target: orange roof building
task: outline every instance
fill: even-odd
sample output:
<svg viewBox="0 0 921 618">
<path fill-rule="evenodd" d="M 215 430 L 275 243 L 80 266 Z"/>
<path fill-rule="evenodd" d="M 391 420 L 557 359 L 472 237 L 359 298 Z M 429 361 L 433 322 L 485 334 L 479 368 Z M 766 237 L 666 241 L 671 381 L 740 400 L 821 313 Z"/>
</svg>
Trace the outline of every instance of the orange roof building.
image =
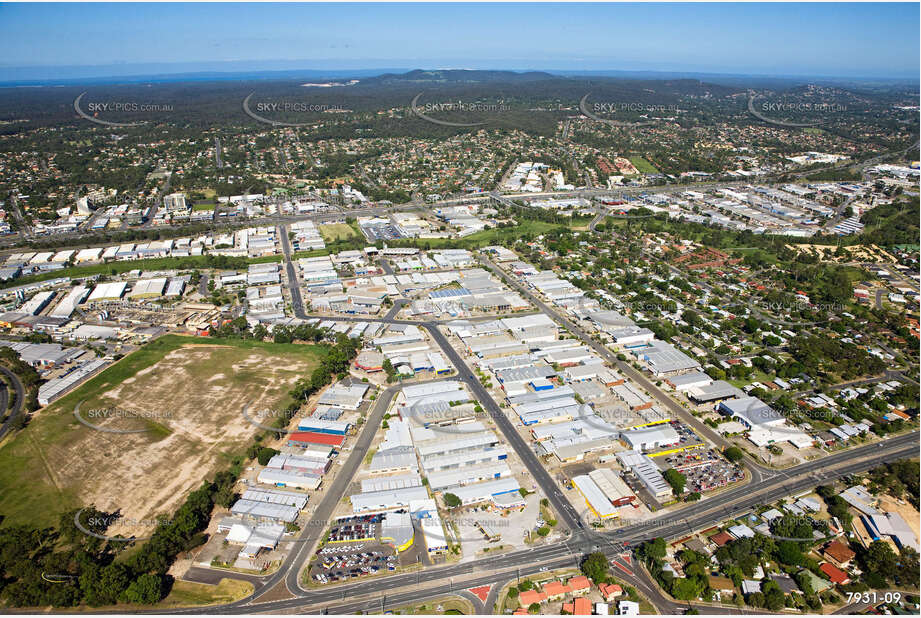
<svg viewBox="0 0 921 618">
<path fill-rule="evenodd" d="M 534 603 L 542 603 L 547 600 L 547 596 L 544 592 L 540 592 L 535 590 L 528 590 L 520 593 L 518 597 L 518 601 L 521 607 L 527 608 Z"/>
<path fill-rule="evenodd" d="M 819 569 L 828 576 L 831 581 L 835 584 L 845 585 L 849 583 L 850 579 L 848 575 L 837 567 L 830 563 L 827 562 L 820 565 Z"/>
<path fill-rule="evenodd" d="M 608 601 L 619 596 L 623 594 L 623 590 L 621 586 L 617 584 L 600 584 L 599 589 L 605 601 Z"/>
<path fill-rule="evenodd" d="M 579 597 L 574 599 L 572 603 L 563 603 L 562 610 L 572 615 L 592 615 L 592 611 L 591 602 L 586 597 Z"/>
<path fill-rule="evenodd" d="M 543 585 L 543 591 L 548 600 L 558 600 L 564 597 L 567 593 L 571 592 L 570 587 L 558 581 L 551 581 Z"/>
<path fill-rule="evenodd" d="M 823 554 L 828 559 L 837 566 L 843 568 L 847 567 L 854 558 L 856 554 L 842 542 L 834 540 L 825 547 Z"/>
<path fill-rule="evenodd" d="M 589 592 L 591 589 L 592 583 L 588 578 L 582 575 L 570 578 L 567 584 L 570 590 L 574 594 L 583 594 Z"/>
</svg>

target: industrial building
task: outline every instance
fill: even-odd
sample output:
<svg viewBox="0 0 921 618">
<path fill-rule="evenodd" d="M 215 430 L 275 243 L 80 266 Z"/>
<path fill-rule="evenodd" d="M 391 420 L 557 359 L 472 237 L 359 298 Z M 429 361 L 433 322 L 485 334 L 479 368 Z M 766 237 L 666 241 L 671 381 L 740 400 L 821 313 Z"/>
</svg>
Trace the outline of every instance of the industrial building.
<svg viewBox="0 0 921 618">
<path fill-rule="evenodd" d="M 603 519 L 614 517 L 618 516 L 618 511 L 590 476 L 586 475 L 577 475 L 572 480 L 573 486 L 579 491 L 592 513 L 597 517 Z"/>
<path fill-rule="evenodd" d="M 655 463 L 648 457 L 637 451 L 626 451 L 616 454 L 624 469 L 629 469 L 655 498 L 660 499 L 672 495 L 671 487 L 665 480 Z"/>
</svg>

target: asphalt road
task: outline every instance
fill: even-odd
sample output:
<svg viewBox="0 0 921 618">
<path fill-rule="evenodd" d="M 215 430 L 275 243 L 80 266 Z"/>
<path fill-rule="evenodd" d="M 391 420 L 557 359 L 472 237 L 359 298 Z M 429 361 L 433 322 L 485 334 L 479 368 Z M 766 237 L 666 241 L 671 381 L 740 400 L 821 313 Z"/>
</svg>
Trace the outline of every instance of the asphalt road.
<svg viewBox="0 0 921 618">
<path fill-rule="evenodd" d="M 0 371 L 5 375 L 12 385 L 15 392 L 15 398 L 13 408 L 0 427 L 0 440 L 11 430 L 12 424 L 19 415 L 21 413 L 25 395 L 25 391 L 24 387 L 16 374 L 7 368 L 0 366 Z M 9 404 L 9 389 L 3 384 L 2 394 L 0 394 L 0 412 L 5 412 Z"/>
<path fill-rule="evenodd" d="M 387 609 L 457 593 L 458 590 L 538 574 L 543 571 L 575 566 L 587 552 L 600 551 L 612 557 L 624 552 L 624 542 L 632 546 L 641 541 L 660 536 L 668 539 L 684 537 L 689 531 L 703 529 L 752 508 L 847 475 L 867 470 L 883 462 L 917 455 L 918 433 L 914 432 L 882 442 L 839 453 L 790 469 L 782 476 L 760 483 L 757 488 L 749 485 L 687 507 L 674 514 L 665 514 L 652 520 L 656 523 L 635 525 L 601 535 L 582 530 L 571 539 L 560 543 L 502 554 L 470 562 L 433 568 L 418 572 L 367 580 L 358 583 L 329 586 L 300 593 L 297 598 L 261 603 L 250 598 L 224 606 L 178 610 L 174 613 L 198 613 L 219 614 L 260 613 L 297 610 L 301 613 L 351 613 L 356 611 L 379 610 L 382 605 Z M 649 598 L 657 605 L 669 599 Z M 615 576 L 628 580 L 634 580 L 615 571 Z M 651 595 L 654 590 L 643 590 L 644 594 Z M 714 613 L 708 605 L 706 613 Z"/>
</svg>

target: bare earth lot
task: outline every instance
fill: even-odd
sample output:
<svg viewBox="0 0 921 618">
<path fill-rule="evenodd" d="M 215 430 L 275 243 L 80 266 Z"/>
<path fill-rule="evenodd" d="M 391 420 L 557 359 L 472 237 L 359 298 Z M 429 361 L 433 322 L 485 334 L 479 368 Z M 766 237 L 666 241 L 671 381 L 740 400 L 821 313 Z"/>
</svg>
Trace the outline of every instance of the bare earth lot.
<svg viewBox="0 0 921 618">
<path fill-rule="evenodd" d="M 125 519 L 110 528 L 107 534 L 142 535 L 150 532 L 156 517 L 168 517 L 181 503 L 187 493 L 228 464 L 230 457 L 241 452 L 259 430 L 242 417 L 242 407 L 249 402 L 251 410 L 280 409 L 287 403 L 288 392 L 297 378 L 309 373 L 319 360 L 322 349 L 312 346 L 286 346 L 233 342 L 217 345 L 207 340 L 177 337 L 147 366 L 130 356 L 109 369 L 114 375 L 99 374 L 103 384 L 91 382 L 39 412 L 27 428 L 0 449 L 0 511 L 8 515 L 4 523 L 54 524 L 64 510 L 90 505 L 109 512 L 120 511 Z M 87 427 L 74 418 L 74 407 L 78 402 L 83 419 L 104 429 L 136 430 L 132 433 L 112 433 Z"/>
</svg>

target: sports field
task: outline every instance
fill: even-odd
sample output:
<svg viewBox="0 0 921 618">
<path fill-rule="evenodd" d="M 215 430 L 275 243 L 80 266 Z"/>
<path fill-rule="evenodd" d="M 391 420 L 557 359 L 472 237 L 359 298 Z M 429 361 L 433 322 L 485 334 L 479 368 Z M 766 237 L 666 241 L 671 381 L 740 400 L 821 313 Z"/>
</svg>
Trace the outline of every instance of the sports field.
<svg viewBox="0 0 921 618">
<path fill-rule="evenodd" d="M 288 393 L 296 379 L 309 373 L 319 362 L 326 349 L 319 346 L 212 339 L 166 335 L 122 359 L 68 395 L 39 411 L 26 428 L 0 445 L 0 512 L 6 516 L 1 525 L 28 524 L 34 526 L 55 525 L 62 511 L 91 504 L 110 513 L 119 510 L 127 521 L 139 522 L 137 530 L 119 529 L 113 533 L 141 535 L 149 531 L 151 519 L 174 512 L 189 492 L 218 470 L 226 468 L 232 456 L 241 453 L 258 430 L 242 416 L 242 407 L 249 402 L 252 410 L 281 409 L 288 404 Z M 119 433 L 92 428 L 75 419 L 74 408 L 79 403 L 81 418 L 103 429 L 131 432 Z"/>
</svg>

